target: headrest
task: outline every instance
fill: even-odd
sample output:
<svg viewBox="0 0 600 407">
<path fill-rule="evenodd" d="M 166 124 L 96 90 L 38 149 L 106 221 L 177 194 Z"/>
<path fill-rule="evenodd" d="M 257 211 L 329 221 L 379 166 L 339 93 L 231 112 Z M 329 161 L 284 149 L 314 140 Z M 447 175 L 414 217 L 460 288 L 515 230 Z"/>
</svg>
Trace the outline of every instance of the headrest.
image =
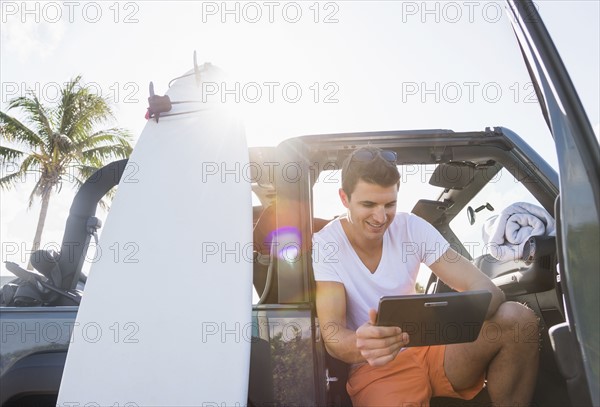
<svg viewBox="0 0 600 407">
<path fill-rule="evenodd" d="M 31 256 L 30 261 L 35 270 L 36 270 L 50 280 L 55 287 L 61 287 L 62 283 L 62 275 L 59 266 L 59 254 L 53 250 L 38 250 L 33 252 Z"/>
</svg>

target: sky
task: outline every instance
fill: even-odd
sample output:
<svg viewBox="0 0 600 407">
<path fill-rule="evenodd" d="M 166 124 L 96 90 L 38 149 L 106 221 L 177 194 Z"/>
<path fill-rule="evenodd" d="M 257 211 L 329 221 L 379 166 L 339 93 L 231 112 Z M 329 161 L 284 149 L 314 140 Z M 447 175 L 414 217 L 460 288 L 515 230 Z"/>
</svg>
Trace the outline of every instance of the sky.
<svg viewBox="0 0 600 407">
<path fill-rule="evenodd" d="M 130 130 L 134 142 L 144 128 L 149 82 L 153 81 L 157 95 L 166 93 L 169 81 L 192 68 L 194 50 L 199 64 L 210 61 L 228 74 L 228 82 L 210 89 L 206 97 L 235 102 L 243 116 L 249 145 L 274 145 L 287 138 L 301 135 L 341 132 L 423 129 L 482 130 L 490 126 L 506 126 L 519 134 L 556 168 L 556 156 L 502 2 L 457 1 L 239 2 L 151 1 L 43 2 L 1 1 L 0 54 L 1 110 L 6 112 L 8 101 L 33 88 L 45 104 L 57 101 L 57 88 L 80 73 L 89 89 L 111 99 L 116 121 L 109 124 Z M 536 5 L 565 63 L 597 135 L 600 121 L 600 28 L 600 1 L 536 1 Z M 34 180 L 32 176 L 0 195 L 0 259 L 25 264 L 39 214 L 39 202 L 27 210 L 27 202 Z M 58 248 L 74 191 L 67 183 L 52 200 L 43 238 L 44 248 Z M 2 176 L 11 171 L 4 166 Z"/>
</svg>

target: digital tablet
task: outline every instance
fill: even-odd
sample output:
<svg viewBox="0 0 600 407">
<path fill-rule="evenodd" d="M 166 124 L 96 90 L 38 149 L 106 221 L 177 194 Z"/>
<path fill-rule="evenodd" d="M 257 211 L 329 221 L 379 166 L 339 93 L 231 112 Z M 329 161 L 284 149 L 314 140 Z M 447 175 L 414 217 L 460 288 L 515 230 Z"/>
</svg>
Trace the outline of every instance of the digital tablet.
<svg viewBox="0 0 600 407">
<path fill-rule="evenodd" d="M 485 318 L 492 296 L 490 292 L 482 290 L 478 291 L 459 292 L 397 296 L 383 296 L 380 300 L 376 324 L 380 326 L 399 326 L 403 331 L 408 333 L 410 341 L 407 347 L 437 345 L 470 342 L 474 341 L 478 336 Z"/>
</svg>

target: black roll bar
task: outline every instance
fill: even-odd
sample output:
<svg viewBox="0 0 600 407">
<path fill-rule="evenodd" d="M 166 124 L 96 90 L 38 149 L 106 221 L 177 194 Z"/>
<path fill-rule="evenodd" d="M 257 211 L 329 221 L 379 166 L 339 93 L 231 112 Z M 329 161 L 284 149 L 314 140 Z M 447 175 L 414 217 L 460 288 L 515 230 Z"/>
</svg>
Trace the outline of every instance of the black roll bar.
<svg viewBox="0 0 600 407">
<path fill-rule="evenodd" d="M 62 241 L 60 255 L 58 263 L 62 274 L 62 289 L 67 290 L 75 288 L 80 277 L 81 271 L 92 234 L 88 231 L 87 223 L 89 219 L 95 215 L 98 203 L 109 190 L 118 184 L 129 160 L 123 159 L 111 163 L 99 169 L 86 180 L 77 193 L 71 206 Z"/>
</svg>

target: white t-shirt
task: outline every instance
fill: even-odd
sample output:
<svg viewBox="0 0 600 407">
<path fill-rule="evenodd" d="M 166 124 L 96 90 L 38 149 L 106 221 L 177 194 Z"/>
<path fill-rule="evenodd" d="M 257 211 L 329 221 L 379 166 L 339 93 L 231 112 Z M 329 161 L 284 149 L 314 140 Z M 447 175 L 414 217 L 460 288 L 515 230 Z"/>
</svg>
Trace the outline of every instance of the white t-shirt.
<svg viewBox="0 0 600 407">
<path fill-rule="evenodd" d="M 346 295 L 347 329 L 355 330 L 369 320 L 368 309 L 377 309 L 380 297 L 386 295 L 399 295 L 414 294 L 416 280 L 421 262 L 428 266 L 435 262 L 450 246 L 436 229 L 418 216 L 406 213 L 398 213 L 384 234 L 382 257 L 374 274 L 366 267 L 350 244 L 339 219 L 332 221 L 313 236 L 313 268 L 316 281 L 332 281 L 344 284 Z"/>
</svg>

